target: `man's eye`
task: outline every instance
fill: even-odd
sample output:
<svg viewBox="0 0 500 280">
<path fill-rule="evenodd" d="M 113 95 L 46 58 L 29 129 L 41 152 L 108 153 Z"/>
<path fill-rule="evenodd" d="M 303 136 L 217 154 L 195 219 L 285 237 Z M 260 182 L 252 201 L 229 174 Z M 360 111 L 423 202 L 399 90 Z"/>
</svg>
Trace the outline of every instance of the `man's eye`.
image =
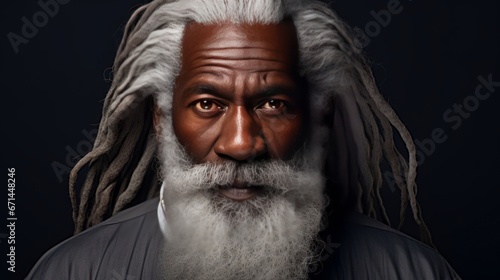
<svg viewBox="0 0 500 280">
<path fill-rule="evenodd" d="M 261 108 L 267 110 L 277 110 L 282 111 L 284 110 L 286 106 L 283 101 L 277 100 L 270 100 L 263 104 Z"/>
<path fill-rule="evenodd" d="M 198 110 L 207 112 L 210 111 L 214 111 L 222 108 L 219 106 L 214 102 L 210 100 L 202 100 L 197 102 L 196 102 L 195 106 Z"/>
</svg>

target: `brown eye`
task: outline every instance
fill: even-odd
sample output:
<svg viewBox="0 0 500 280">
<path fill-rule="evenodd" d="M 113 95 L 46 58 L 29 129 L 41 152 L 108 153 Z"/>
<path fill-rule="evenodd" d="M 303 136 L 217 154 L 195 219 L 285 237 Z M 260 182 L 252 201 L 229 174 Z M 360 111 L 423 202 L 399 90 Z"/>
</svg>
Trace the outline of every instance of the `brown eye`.
<svg viewBox="0 0 500 280">
<path fill-rule="evenodd" d="M 286 113 L 288 106 L 286 102 L 278 99 L 271 99 L 273 100 L 269 100 L 259 107 L 260 111 L 266 115 L 271 116 L 280 116 Z"/>
<path fill-rule="evenodd" d="M 196 109 L 197 109 L 201 111 L 212 111 L 220 109 L 220 106 L 219 106 L 214 102 L 210 100 L 201 100 L 203 101 L 198 101 L 195 105 Z"/>
<path fill-rule="evenodd" d="M 277 100 L 272 100 L 268 102 L 264 105 L 267 105 L 268 108 L 276 109 L 280 107 L 281 106 L 281 102 Z"/>
<path fill-rule="evenodd" d="M 262 109 L 269 110 L 283 110 L 285 106 L 284 102 L 283 102 L 279 100 L 271 100 L 263 104 Z"/>
</svg>

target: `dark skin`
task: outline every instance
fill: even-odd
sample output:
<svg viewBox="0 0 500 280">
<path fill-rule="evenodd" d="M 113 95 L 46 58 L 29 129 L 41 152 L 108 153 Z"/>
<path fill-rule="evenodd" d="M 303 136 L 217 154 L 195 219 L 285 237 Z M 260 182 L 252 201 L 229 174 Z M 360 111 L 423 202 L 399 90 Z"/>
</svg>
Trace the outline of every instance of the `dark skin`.
<svg viewBox="0 0 500 280">
<path fill-rule="evenodd" d="M 303 103 L 299 98 L 304 95 L 297 73 L 297 37 L 293 23 L 285 21 L 278 24 L 266 25 L 259 24 L 247 25 L 239 25 L 231 23 L 204 25 L 197 23 L 189 23 L 184 32 L 182 48 L 182 66 L 175 85 L 172 108 L 172 114 L 174 131 L 180 143 L 184 146 L 195 163 L 234 161 L 244 163 L 252 160 L 269 159 L 287 159 L 304 142 L 300 136 L 303 129 Z M 229 198 L 239 201 L 249 199 L 258 194 L 260 188 L 256 186 L 249 186 L 237 180 L 232 185 L 221 188 L 220 193 Z M 159 110 L 155 109 L 154 120 L 155 124 L 159 122 L 161 117 Z"/>
</svg>

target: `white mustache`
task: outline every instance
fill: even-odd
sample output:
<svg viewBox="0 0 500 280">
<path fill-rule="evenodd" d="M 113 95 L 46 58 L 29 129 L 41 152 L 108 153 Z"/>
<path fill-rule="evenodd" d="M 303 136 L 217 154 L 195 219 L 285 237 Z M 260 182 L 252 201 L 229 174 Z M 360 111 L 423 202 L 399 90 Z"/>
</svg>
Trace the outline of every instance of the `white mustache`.
<svg viewBox="0 0 500 280">
<path fill-rule="evenodd" d="M 311 170 L 306 170 L 297 164 L 297 160 L 284 161 L 280 160 L 260 160 L 255 162 L 240 163 L 229 161 L 221 163 L 207 163 L 192 165 L 191 167 L 181 168 L 172 167 L 167 171 L 168 177 L 175 178 L 183 178 L 183 184 L 181 192 L 187 194 L 194 192 L 232 186 L 236 181 L 249 186 L 256 186 L 263 187 L 265 191 L 272 193 L 284 194 L 290 191 L 302 191 L 296 186 L 319 185 L 318 182 L 323 180 L 320 172 L 315 172 Z"/>
</svg>

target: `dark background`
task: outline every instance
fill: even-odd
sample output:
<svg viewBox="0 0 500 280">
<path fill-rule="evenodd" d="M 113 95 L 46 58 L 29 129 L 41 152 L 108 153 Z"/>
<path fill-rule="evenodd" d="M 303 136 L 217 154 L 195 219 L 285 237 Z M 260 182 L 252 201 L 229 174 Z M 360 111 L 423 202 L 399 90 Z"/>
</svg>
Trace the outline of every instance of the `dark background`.
<svg viewBox="0 0 500 280">
<path fill-rule="evenodd" d="M 434 128 L 443 128 L 447 137 L 444 143 L 435 144 L 435 151 L 428 151 L 419 169 L 419 198 L 426 221 L 433 235 L 435 244 L 441 253 L 464 279 L 500 279 L 499 264 L 500 186 L 498 182 L 500 133 L 498 121 L 500 87 L 466 117 L 461 117 L 463 123 L 454 130 L 451 123 L 444 120 L 443 113 L 473 96 L 480 76 L 500 82 L 499 56 L 500 38 L 499 5 L 492 1 L 446 1 L 400 0 L 402 12 L 392 15 L 390 22 L 379 30 L 371 29 L 370 43 L 364 48 L 371 61 L 380 90 L 418 141 L 429 139 Z M 96 129 L 99 122 L 102 102 L 109 87 L 110 70 L 127 18 L 145 0 L 97 1 L 70 1 L 59 8 L 26 44 L 21 44 L 16 55 L 7 35 L 10 31 L 22 36 L 22 16 L 33 22 L 33 14 L 42 10 L 36 0 L 4 2 L 1 12 L 1 34 L 2 166 L 6 179 L 8 167 L 16 167 L 16 273 L 7 273 L 7 263 L 2 261 L 1 270 L 2 279 L 22 279 L 44 252 L 73 234 L 67 172 L 60 181 L 53 167 L 55 163 L 68 169 L 77 155 L 88 151 L 89 140 L 83 131 Z M 388 0 L 339 0 L 331 4 L 349 24 L 363 29 L 375 18 L 369 11 L 387 10 Z M 1 260 L 7 258 L 7 227 L 0 226 Z M 387 207 L 394 210 L 398 203 L 398 194 L 386 188 L 383 195 L 390 200 Z M 2 224 L 6 223 L 7 189 L 2 190 Z M 410 219 L 406 233 L 416 236 Z"/>
</svg>

